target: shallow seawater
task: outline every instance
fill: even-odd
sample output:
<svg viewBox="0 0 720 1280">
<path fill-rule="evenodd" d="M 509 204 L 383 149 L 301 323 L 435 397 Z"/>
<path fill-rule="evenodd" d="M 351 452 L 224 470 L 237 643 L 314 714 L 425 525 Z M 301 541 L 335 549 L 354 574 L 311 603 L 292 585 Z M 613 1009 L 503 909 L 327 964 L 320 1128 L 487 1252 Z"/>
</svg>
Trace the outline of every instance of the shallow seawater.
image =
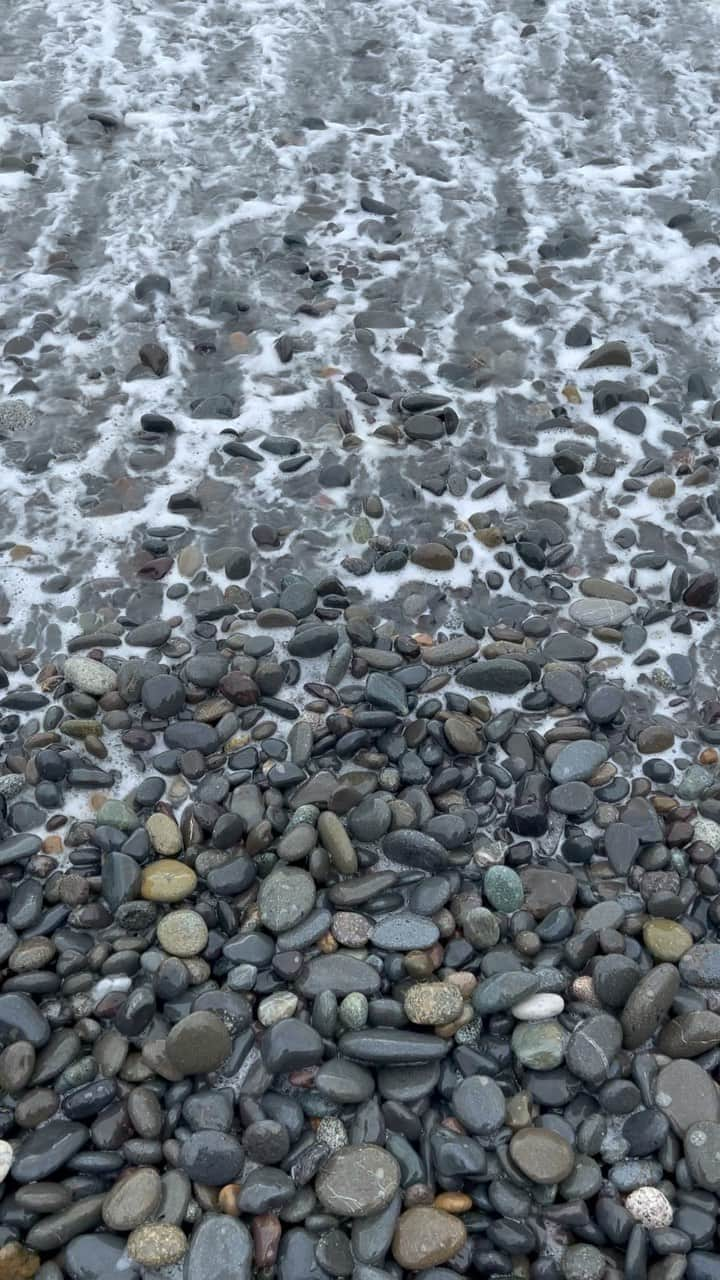
<svg viewBox="0 0 720 1280">
<path fill-rule="evenodd" d="M 178 526 L 169 554 L 192 542 L 204 553 L 243 546 L 253 553 L 249 589 L 259 593 L 293 567 L 316 579 L 337 574 L 356 598 L 375 598 L 378 615 L 427 630 L 452 625 L 461 604 L 487 598 L 482 576 L 496 563 L 467 522 L 472 514 L 523 524 L 548 494 L 553 447 L 564 440 L 587 451 L 583 491 L 564 503 L 572 557 L 560 570 L 573 580 L 587 573 L 626 582 L 629 554 L 663 550 L 666 568 L 634 572 L 642 603 L 664 601 L 675 565 L 696 573 L 717 559 L 716 519 L 704 502 L 715 483 L 660 501 L 625 486 L 633 469 L 646 460 L 701 456 L 711 402 L 688 393 L 688 375 L 700 370 L 713 397 L 719 277 L 716 47 L 720 8 L 710 3 L 587 6 L 573 1 L 456 3 L 392 0 L 287 4 L 125 0 L 22 0 L 7 30 L 0 62 L 0 225 L 3 406 L 4 501 L 0 505 L 0 601 L 7 643 L 34 645 L 43 661 L 60 652 L 67 637 L 121 615 L 140 621 L 219 604 L 228 582 L 217 570 L 204 570 L 183 600 L 165 600 L 166 587 L 183 580 L 174 565 L 161 582 L 138 577 L 149 529 Z M 365 495 L 380 494 L 386 511 L 373 532 L 412 544 L 457 531 L 469 535 L 453 573 L 347 574 L 342 560 L 363 553 L 352 533 Z M 455 434 L 420 447 L 374 434 L 400 421 L 392 400 L 421 388 L 447 397 L 459 420 Z M 630 374 L 634 385 L 652 392 L 643 437 L 617 432 L 611 414 L 594 414 L 591 389 L 600 377 Z M 589 326 L 594 345 L 621 338 L 632 351 L 633 370 L 578 371 L 587 350 L 566 346 L 565 334 L 578 321 Z M 265 452 L 258 463 L 222 451 L 235 437 L 255 450 L 266 435 L 291 437 L 308 460 L 298 472 L 280 470 L 281 457 Z M 502 600 L 557 613 L 550 585 L 506 573 Z M 697 626 L 690 651 L 699 672 L 714 687 L 719 667 L 710 627 Z M 149 272 L 168 277 L 172 292 L 137 300 L 134 285 Z M 138 363 L 138 350 L 158 342 L 169 356 L 163 377 Z M 648 633 L 660 658 L 686 644 L 659 622 Z M 177 430 L 161 436 L 142 431 L 139 418 L 150 411 L 170 416 Z M 232 416 L 195 417 L 193 404 L 217 395 Z M 255 547 L 249 531 L 262 522 L 279 533 L 277 548 Z M 189 513 L 168 513 L 170 495 L 190 492 L 199 505 Z M 335 462 L 347 468 L 348 485 L 324 484 L 322 470 Z M 698 492 L 699 513 L 679 523 L 677 502 Z M 363 195 L 397 209 L 390 218 L 362 210 Z M 283 335 L 292 340 L 292 358 L 283 364 L 274 344 Z M 553 429 L 536 429 L 560 405 L 568 411 Z M 614 540 L 629 526 L 637 535 L 630 553 Z M 592 464 L 600 456 L 615 462 L 610 477 Z M 625 658 L 616 674 L 640 678 Z"/>
</svg>

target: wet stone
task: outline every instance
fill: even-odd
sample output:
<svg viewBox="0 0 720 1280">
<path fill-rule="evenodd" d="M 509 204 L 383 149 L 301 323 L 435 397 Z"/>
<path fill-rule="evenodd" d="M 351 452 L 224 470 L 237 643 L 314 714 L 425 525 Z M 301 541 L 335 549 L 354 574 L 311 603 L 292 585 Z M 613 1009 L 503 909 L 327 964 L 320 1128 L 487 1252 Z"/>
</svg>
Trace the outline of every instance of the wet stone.
<svg viewBox="0 0 720 1280">
<path fill-rule="evenodd" d="M 393 1198 L 400 1184 L 400 1167 L 392 1155 L 381 1147 L 369 1143 L 356 1146 L 346 1146 L 337 1151 L 323 1167 L 316 1180 L 315 1189 L 320 1202 L 326 1210 L 344 1218 L 366 1217 L 383 1209 Z"/>
<path fill-rule="evenodd" d="M 574 1154 L 571 1146 L 561 1135 L 551 1130 L 528 1127 L 516 1132 L 510 1142 L 510 1154 L 514 1162 L 523 1174 L 533 1182 L 542 1185 L 551 1185 L 562 1181 L 569 1176 L 574 1166 Z"/>
</svg>

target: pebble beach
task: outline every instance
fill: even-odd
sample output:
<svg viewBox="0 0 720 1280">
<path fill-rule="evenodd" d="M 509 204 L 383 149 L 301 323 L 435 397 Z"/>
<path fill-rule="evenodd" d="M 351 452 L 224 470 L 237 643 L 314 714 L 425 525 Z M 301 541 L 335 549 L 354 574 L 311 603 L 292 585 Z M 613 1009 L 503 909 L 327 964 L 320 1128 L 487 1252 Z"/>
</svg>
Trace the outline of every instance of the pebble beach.
<svg viewBox="0 0 720 1280">
<path fill-rule="evenodd" d="M 720 376 L 717 353 L 720 246 L 717 67 L 720 9 L 709 0 L 586 7 L 575 0 L 303 0 L 273 7 L 259 0 L 17 0 L 0 49 L 0 1208 L 1 1280 L 720 1280 Z"/>
</svg>

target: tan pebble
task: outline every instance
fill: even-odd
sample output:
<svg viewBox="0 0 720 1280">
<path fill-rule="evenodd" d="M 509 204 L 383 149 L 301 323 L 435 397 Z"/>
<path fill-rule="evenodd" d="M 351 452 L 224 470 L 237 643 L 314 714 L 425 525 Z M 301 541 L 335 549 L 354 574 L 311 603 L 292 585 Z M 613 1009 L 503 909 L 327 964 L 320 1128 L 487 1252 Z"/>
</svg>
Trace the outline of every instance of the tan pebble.
<svg viewBox="0 0 720 1280">
<path fill-rule="evenodd" d="M 42 845 L 43 852 L 50 855 L 57 855 L 63 852 L 63 841 L 59 836 L 51 835 L 44 838 Z"/>
<path fill-rule="evenodd" d="M 444 980 L 451 985 L 458 987 L 463 997 L 468 998 L 471 996 L 477 985 L 477 979 L 474 974 L 464 971 L 456 971 L 445 976 Z"/>
<path fill-rule="evenodd" d="M 205 948 L 208 938 L 208 929 L 203 918 L 195 911 L 182 909 L 171 912 L 160 920 L 157 926 L 157 939 L 167 954 L 183 958 L 196 956 Z"/>
<path fill-rule="evenodd" d="M 242 1188 L 239 1184 L 227 1184 L 221 1188 L 218 1198 L 218 1206 L 221 1212 L 230 1216 L 239 1217 L 239 1211 L 237 1203 L 238 1196 Z"/>
<path fill-rule="evenodd" d="M 401 1267 L 409 1271 L 419 1271 L 442 1263 L 451 1259 L 466 1242 L 466 1229 L 457 1217 L 431 1207 L 417 1207 L 405 1211 L 398 1220 L 392 1244 L 392 1253 L 395 1260 Z"/>
<path fill-rule="evenodd" d="M 573 999 L 579 1002 L 596 1005 L 599 1003 L 596 997 L 591 977 L 587 976 L 580 976 L 573 980 L 571 987 L 571 992 Z"/>
<path fill-rule="evenodd" d="M 141 895 L 145 900 L 166 903 L 181 901 L 192 893 L 197 883 L 197 875 L 192 868 L 174 859 L 163 858 L 143 868 L 141 883 Z"/>
<path fill-rule="evenodd" d="M 30 1280 L 39 1269 L 41 1260 L 38 1254 L 27 1249 L 17 1241 L 10 1241 L 0 1249 L 0 1280 Z"/>
<path fill-rule="evenodd" d="M 321 937 L 318 942 L 318 949 L 324 954 L 331 954 L 338 950 L 338 944 L 330 931 Z"/>
<path fill-rule="evenodd" d="M 719 757 L 717 750 L 713 748 L 705 748 L 699 753 L 698 760 L 699 763 L 706 766 L 717 764 Z"/>
<path fill-rule="evenodd" d="M 142 1266 L 152 1268 L 164 1268 L 178 1262 L 184 1255 L 187 1249 L 187 1239 L 181 1229 L 172 1223 L 158 1222 L 149 1222 L 141 1225 L 130 1234 L 127 1244 L 128 1257 Z"/>
<path fill-rule="evenodd" d="M 93 793 L 90 797 L 89 802 L 90 806 L 94 812 L 97 812 L 108 800 L 110 798 L 100 793 Z"/>
<path fill-rule="evenodd" d="M 175 821 L 164 813 L 154 813 L 147 819 L 145 826 L 153 849 L 164 857 L 169 857 L 180 852 L 183 846 L 181 833 Z"/>
<path fill-rule="evenodd" d="M 250 339 L 247 334 L 241 331 L 237 331 L 228 335 L 228 344 L 233 351 L 238 354 L 244 354 L 249 350 L 250 344 Z"/>
<path fill-rule="evenodd" d="M 22 544 L 17 544 L 10 550 L 10 558 L 14 561 L 24 559 L 33 554 L 32 547 Z"/>
<path fill-rule="evenodd" d="M 473 1203 L 470 1196 L 461 1192 L 445 1192 L 438 1195 L 433 1202 L 433 1206 L 437 1209 L 453 1214 L 460 1214 L 468 1211 L 472 1209 Z"/>
</svg>

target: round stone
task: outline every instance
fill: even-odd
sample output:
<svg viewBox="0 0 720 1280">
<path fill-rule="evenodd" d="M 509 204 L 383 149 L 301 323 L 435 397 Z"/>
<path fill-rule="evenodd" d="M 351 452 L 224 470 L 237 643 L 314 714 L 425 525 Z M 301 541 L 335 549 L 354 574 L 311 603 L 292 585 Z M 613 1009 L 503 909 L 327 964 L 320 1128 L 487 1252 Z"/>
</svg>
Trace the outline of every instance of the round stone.
<svg viewBox="0 0 720 1280">
<path fill-rule="evenodd" d="M 210 1011 L 196 1011 L 181 1019 L 169 1032 L 165 1044 L 167 1054 L 173 1066 L 184 1075 L 205 1074 L 220 1067 L 232 1050 L 232 1040 L 226 1026 L 219 1016 Z"/>
<path fill-rule="evenodd" d="M 625 1200 L 625 1207 L 632 1218 L 642 1226 L 650 1230 L 660 1230 L 668 1227 L 672 1224 L 673 1216 L 673 1207 L 662 1191 L 655 1187 L 643 1186 L 631 1192 Z"/>
<path fill-rule="evenodd" d="M 168 1222 L 157 1222 L 145 1224 L 135 1229 L 128 1238 L 127 1252 L 130 1259 L 141 1266 L 152 1268 L 160 1268 L 172 1265 L 180 1260 L 187 1250 L 187 1240 L 180 1227 Z"/>
<path fill-rule="evenodd" d="M 198 913 L 189 909 L 182 909 L 168 913 L 157 925 L 157 940 L 167 954 L 180 957 L 190 957 L 198 955 L 204 950 L 208 939 L 208 930 L 204 920 Z"/>
<path fill-rule="evenodd" d="M 478 1075 L 466 1077 L 453 1091 L 452 1102 L 453 1112 L 469 1132 L 479 1134 L 486 1137 L 496 1133 L 504 1123 L 505 1115 L 505 1098 L 499 1086 L 487 1076 Z"/>
<path fill-rule="evenodd" d="M 262 924 L 273 933 L 282 933 L 296 926 L 309 915 L 315 904 L 316 887 L 313 878 L 308 872 L 292 866 L 278 865 L 262 883 L 258 892 L 257 907 Z"/>
<path fill-rule="evenodd" d="M 162 858 L 142 868 L 141 897 L 148 901 L 163 903 L 172 903 L 180 901 L 191 895 L 197 885 L 197 876 L 193 868 L 173 859 Z"/>
<path fill-rule="evenodd" d="M 326 1210 L 342 1218 L 361 1218 L 378 1212 L 389 1204 L 399 1187 L 401 1172 L 397 1160 L 382 1147 L 372 1144 L 346 1146 L 336 1151 L 325 1164 L 316 1178 L 315 1189 L 319 1201 Z"/>
<path fill-rule="evenodd" d="M 569 1143 L 561 1135 L 550 1129 L 527 1127 L 514 1134 L 510 1144 L 510 1154 L 514 1162 L 524 1175 L 533 1182 L 542 1185 L 551 1185 L 561 1182 L 570 1175 L 575 1163 L 574 1153 Z"/>
<path fill-rule="evenodd" d="M 418 1271 L 437 1266 L 451 1259 L 464 1245 L 467 1237 L 465 1227 L 459 1218 L 442 1210 L 427 1206 L 410 1208 L 399 1216 L 392 1243 L 392 1255 L 400 1267 L 408 1271 Z"/>
<path fill-rule="evenodd" d="M 444 982 L 432 982 L 413 986 L 405 993 L 404 1008 L 409 1021 L 417 1025 L 430 1026 L 441 1026 L 455 1021 L 462 1013 L 463 999 L 459 988 L 453 984 Z"/>
<path fill-rule="evenodd" d="M 166 674 L 159 674 L 148 677 L 143 683 L 141 693 L 142 703 L 150 715 L 156 719 L 167 720 L 184 710 L 186 699 L 185 687 L 177 676 Z"/>
<path fill-rule="evenodd" d="M 560 1066 L 564 1059 L 565 1039 L 561 1026 L 556 1021 L 520 1023 L 513 1031 L 511 1045 L 513 1053 L 521 1064 L 533 1070 L 550 1070 Z"/>
<path fill-rule="evenodd" d="M 170 857 L 182 851 L 183 845 L 182 837 L 179 828 L 173 819 L 162 813 L 155 813 L 148 818 L 145 825 L 152 846 L 156 853 L 164 857 Z"/>
<path fill-rule="evenodd" d="M 565 1280 L 601 1280 L 606 1268 L 606 1260 L 602 1252 L 594 1246 L 585 1244 L 578 1244 L 568 1247 L 564 1252 L 561 1263 L 561 1269 Z"/>
<path fill-rule="evenodd" d="M 693 938 L 689 931 L 682 925 L 675 921 L 659 918 L 654 918 L 647 920 L 643 928 L 643 939 L 645 946 L 655 960 L 664 962 L 675 963 L 688 951 L 693 944 Z"/>
<path fill-rule="evenodd" d="M 518 874 L 511 868 L 505 866 L 497 865 L 489 868 L 485 874 L 483 885 L 483 891 L 490 904 L 498 911 L 508 914 L 520 909 L 523 903 L 524 893 L 522 883 Z"/>
</svg>

